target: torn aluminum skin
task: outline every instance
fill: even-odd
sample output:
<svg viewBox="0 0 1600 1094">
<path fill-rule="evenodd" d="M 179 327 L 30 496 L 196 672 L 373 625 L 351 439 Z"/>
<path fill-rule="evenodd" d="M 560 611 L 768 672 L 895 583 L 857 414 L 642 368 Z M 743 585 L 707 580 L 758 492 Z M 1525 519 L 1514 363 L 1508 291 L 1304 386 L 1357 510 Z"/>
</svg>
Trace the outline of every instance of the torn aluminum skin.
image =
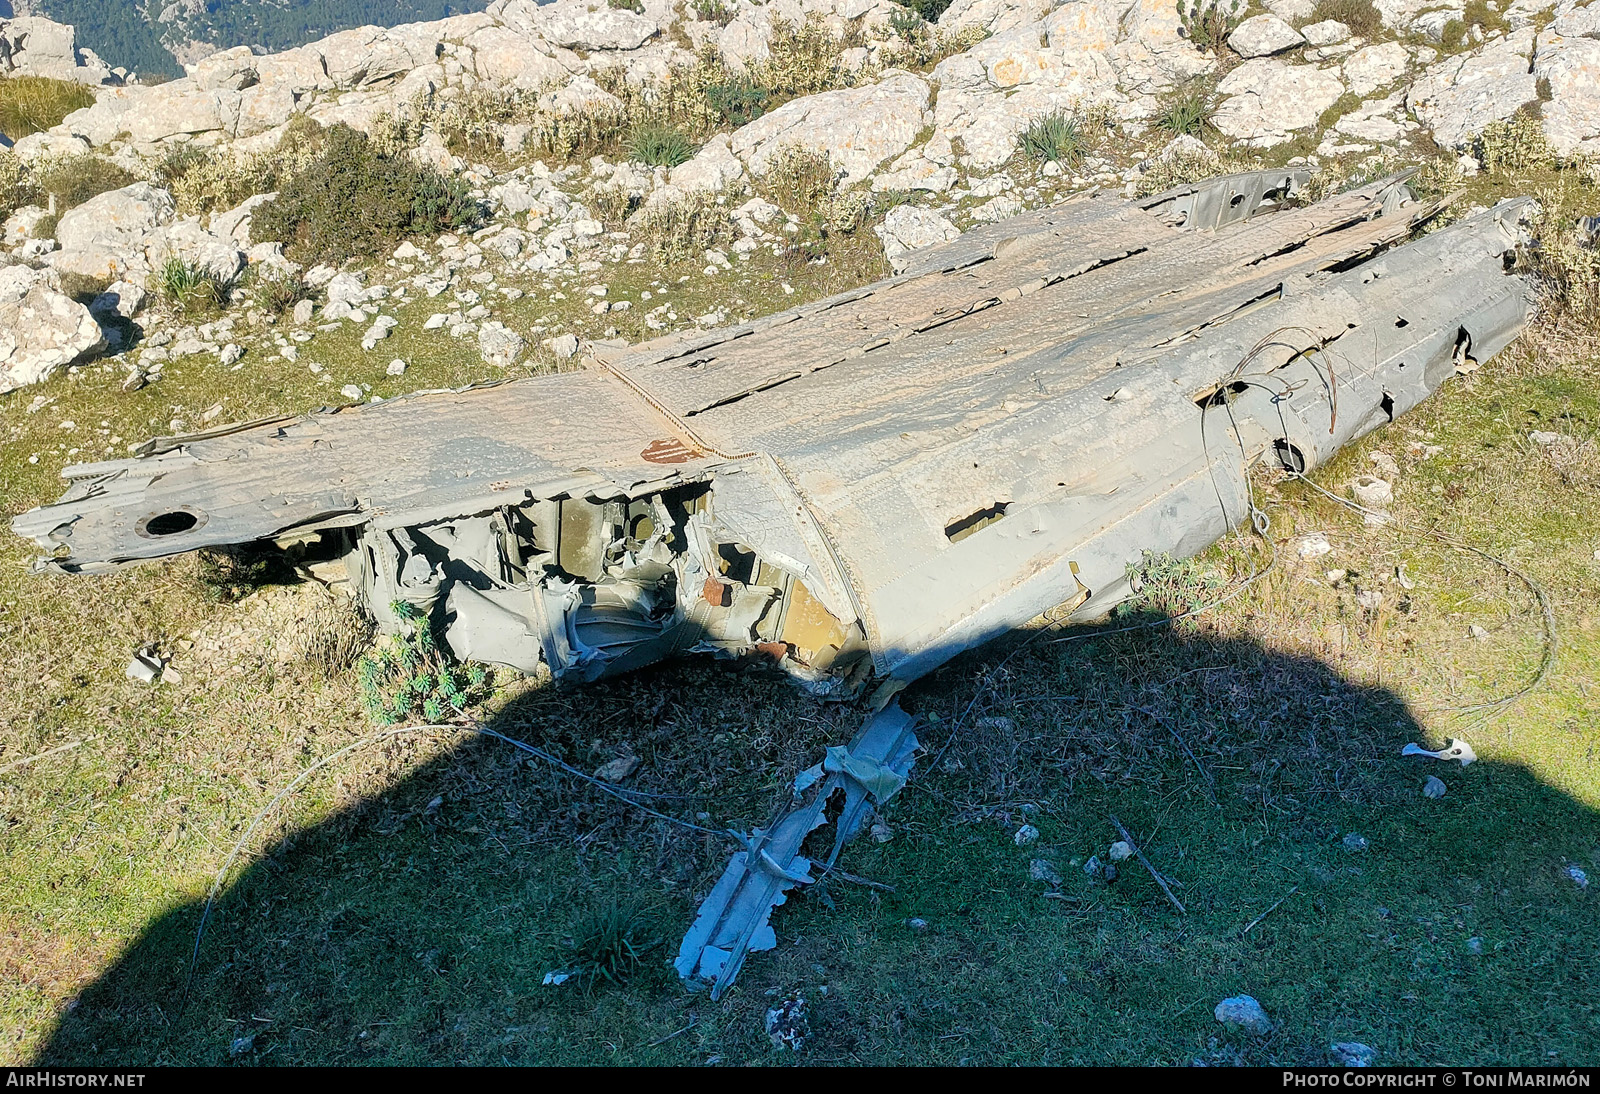
<svg viewBox="0 0 1600 1094">
<path fill-rule="evenodd" d="M 795 786 L 795 800 L 766 827 L 743 837 L 744 849 L 734 853 L 724 873 L 700 906 L 696 919 L 681 944 L 675 966 L 681 977 L 691 985 L 708 985 L 715 1001 L 736 977 L 748 952 L 774 948 L 777 938 L 767 919 L 792 887 L 816 882 L 810 871 L 819 864 L 824 871 L 833 868 L 843 844 L 855 836 L 871 816 L 873 806 L 885 803 L 904 785 L 919 744 L 913 732 L 913 718 L 893 702 L 869 719 L 848 747 L 830 747 L 823 762 L 798 776 Z M 834 837 L 826 858 L 815 862 L 801 852 L 809 834 L 827 824 L 830 811 L 834 814 Z"/>
<path fill-rule="evenodd" d="M 1146 550 L 1188 556 L 1247 516 L 1246 466 L 1262 458 L 1302 471 L 1424 399 L 1455 372 L 1499 352 L 1529 316 L 1529 284 L 1511 269 L 1524 203 L 1511 201 L 1424 236 L 1415 230 L 1436 211 L 1390 180 L 1306 205 L 1288 200 L 1305 176 L 1284 170 L 1225 177 L 1133 202 L 1091 195 L 985 227 L 918 254 L 898 277 L 730 328 L 680 334 L 621 350 L 596 346 L 586 369 L 155 439 L 134 458 L 67 468 L 67 495 L 12 521 L 57 572 L 94 572 L 199 548 L 266 540 L 315 542 L 339 555 L 369 611 L 390 629 L 396 600 L 423 606 L 456 656 L 588 681 L 692 651 L 771 662 L 820 694 L 885 693 L 1067 600 L 1082 619 L 1127 595 L 1126 569 Z"/>
</svg>

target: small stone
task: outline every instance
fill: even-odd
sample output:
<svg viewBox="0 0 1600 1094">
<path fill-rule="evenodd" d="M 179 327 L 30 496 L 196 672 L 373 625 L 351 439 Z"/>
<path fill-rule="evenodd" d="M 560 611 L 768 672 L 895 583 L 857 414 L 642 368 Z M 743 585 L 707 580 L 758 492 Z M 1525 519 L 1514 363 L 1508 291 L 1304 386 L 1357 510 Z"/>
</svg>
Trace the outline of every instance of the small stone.
<svg viewBox="0 0 1600 1094">
<path fill-rule="evenodd" d="M 1489 632 L 1479 624 L 1473 624 L 1468 627 L 1469 636 L 1475 639 L 1482 640 L 1487 638 Z"/>
<path fill-rule="evenodd" d="M 622 781 L 634 772 L 641 762 L 638 757 L 628 754 L 616 758 L 601 766 L 595 773 L 595 777 L 601 781 L 614 783 Z"/>
<path fill-rule="evenodd" d="M 1101 876 L 1104 870 L 1104 866 L 1101 861 L 1097 856 L 1092 856 L 1083 864 L 1083 871 L 1085 875 L 1091 878 L 1095 878 Z"/>
<path fill-rule="evenodd" d="M 223 347 L 219 353 L 219 362 L 224 366 L 230 366 L 240 361 L 245 354 L 245 347 L 236 343 L 229 343 Z"/>
<path fill-rule="evenodd" d="M 1036 842 L 1040 837 L 1039 829 L 1030 824 L 1023 824 L 1014 835 L 1014 842 L 1019 847 L 1030 845 Z"/>
<path fill-rule="evenodd" d="M 231 1056 L 241 1056 L 250 1052 L 254 1046 L 255 1035 L 253 1033 L 236 1038 L 231 1041 L 229 1051 Z"/>
<path fill-rule="evenodd" d="M 340 388 L 340 395 L 345 398 L 351 400 L 359 400 L 363 398 L 363 393 L 360 387 L 354 384 L 347 384 Z"/>
<path fill-rule="evenodd" d="M 1575 865 L 1571 865 L 1567 867 L 1565 872 L 1569 879 L 1580 889 L 1587 889 L 1589 883 L 1589 879 L 1585 871 Z"/>
<path fill-rule="evenodd" d="M 1466 949 L 1469 954 L 1474 955 L 1481 955 L 1484 951 L 1484 939 L 1480 936 L 1475 936 L 1468 939 L 1466 943 Z"/>
<path fill-rule="evenodd" d="M 1214 1009 L 1214 1015 L 1217 1021 L 1230 1028 L 1235 1028 L 1256 1036 L 1265 1035 L 1273 1030 L 1273 1024 L 1261 1005 L 1256 999 L 1248 995 L 1240 995 L 1222 1000 Z"/>
<path fill-rule="evenodd" d="M 1534 431 L 1529 433 L 1528 438 L 1530 442 L 1538 446 L 1545 447 L 1555 445 L 1566 439 L 1562 434 L 1548 431 Z"/>
<path fill-rule="evenodd" d="M 1342 845 L 1346 851 L 1354 853 L 1366 850 L 1369 844 L 1366 838 L 1353 832 L 1343 836 Z"/>
<path fill-rule="evenodd" d="M 393 359 L 386 368 L 386 375 L 393 377 L 397 377 L 403 375 L 407 369 L 407 365 L 405 361 L 401 359 Z"/>
<path fill-rule="evenodd" d="M 1309 560 L 1329 554 L 1333 549 L 1325 534 L 1319 532 L 1300 537 L 1296 545 L 1296 551 L 1299 558 Z"/>
<path fill-rule="evenodd" d="M 1429 776 L 1424 784 L 1423 793 L 1427 798 L 1434 799 L 1442 798 L 1446 792 L 1446 786 L 1441 780 L 1434 776 Z"/>
<path fill-rule="evenodd" d="M 1330 1051 L 1335 1066 L 1356 1068 L 1355 1067 L 1372 1067 L 1376 1057 L 1376 1050 L 1369 1046 L 1358 1042 L 1341 1042 L 1332 1044 Z"/>
<path fill-rule="evenodd" d="M 1384 479 L 1370 475 L 1361 475 L 1351 485 L 1351 490 L 1357 502 L 1365 507 L 1380 508 L 1389 504 L 1393 499 L 1392 485 Z"/>
<path fill-rule="evenodd" d="M 1355 598 L 1358 605 L 1363 609 L 1370 612 L 1375 612 L 1382 606 L 1383 598 L 1382 593 L 1374 590 L 1359 590 Z"/>
<path fill-rule="evenodd" d="M 1062 882 L 1062 877 L 1052 863 L 1044 859 L 1035 859 L 1030 862 L 1029 872 L 1030 880 L 1045 882 L 1052 886 L 1059 886 Z"/>
<path fill-rule="evenodd" d="M 1132 856 L 1133 852 L 1132 845 L 1125 841 L 1116 841 L 1109 846 L 1108 855 L 1113 862 L 1122 862 Z"/>
<path fill-rule="evenodd" d="M 311 300 L 302 299 L 295 304 L 291 314 L 292 321 L 297 325 L 303 326 L 309 323 L 313 316 L 315 306 Z"/>
<path fill-rule="evenodd" d="M 877 843 L 886 843 L 894 838 L 894 830 L 880 818 L 875 818 L 869 830 L 870 837 Z"/>
<path fill-rule="evenodd" d="M 557 360 L 567 360 L 576 355 L 579 347 L 579 340 L 575 335 L 568 333 L 553 338 L 550 342 L 550 347 Z"/>
</svg>

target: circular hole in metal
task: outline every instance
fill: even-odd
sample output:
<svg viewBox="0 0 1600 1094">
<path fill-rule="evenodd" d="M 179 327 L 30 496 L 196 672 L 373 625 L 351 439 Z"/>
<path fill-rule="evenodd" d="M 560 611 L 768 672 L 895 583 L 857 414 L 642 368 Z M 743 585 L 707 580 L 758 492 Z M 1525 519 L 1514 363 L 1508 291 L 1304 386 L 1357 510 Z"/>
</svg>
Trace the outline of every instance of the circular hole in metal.
<svg viewBox="0 0 1600 1094">
<path fill-rule="evenodd" d="M 176 535 L 191 531 L 201 526 L 205 521 L 204 514 L 190 506 L 182 506 L 172 510 L 148 515 L 140 520 L 136 526 L 136 533 L 147 538 L 159 538 Z"/>
</svg>

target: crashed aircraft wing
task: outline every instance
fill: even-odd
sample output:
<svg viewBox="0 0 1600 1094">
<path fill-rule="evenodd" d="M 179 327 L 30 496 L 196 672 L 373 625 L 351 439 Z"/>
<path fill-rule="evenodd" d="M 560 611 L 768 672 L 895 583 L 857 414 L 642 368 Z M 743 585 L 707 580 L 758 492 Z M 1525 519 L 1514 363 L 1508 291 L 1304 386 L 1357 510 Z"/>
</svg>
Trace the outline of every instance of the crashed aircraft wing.
<svg viewBox="0 0 1600 1094">
<path fill-rule="evenodd" d="M 719 331 L 686 333 L 618 351 L 598 346 L 586 369 L 152 441 L 137 458 L 67 468 L 68 494 L 12 521 L 57 571 L 92 572 L 207 546 L 316 534 L 342 554 L 367 607 L 388 625 L 397 599 L 425 608 L 456 655 L 587 680 L 693 650 L 770 660 L 816 691 L 848 693 L 873 680 L 905 681 L 1067 600 L 1093 614 L 1126 595 L 1126 568 L 1147 550 L 1192 555 L 1248 516 L 1247 465 L 1263 457 L 1301 471 L 1424 399 L 1457 370 L 1500 351 L 1527 321 L 1531 287 L 1512 267 L 1523 203 L 1506 203 L 1419 238 L 1415 229 L 1434 212 L 1392 181 L 1304 205 L 1287 200 L 1304 176 L 1266 171 L 1219 179 L 1134 202 L 1092 195 L 985 227 L 923 253 L 890 280 Z"/>
</svg>

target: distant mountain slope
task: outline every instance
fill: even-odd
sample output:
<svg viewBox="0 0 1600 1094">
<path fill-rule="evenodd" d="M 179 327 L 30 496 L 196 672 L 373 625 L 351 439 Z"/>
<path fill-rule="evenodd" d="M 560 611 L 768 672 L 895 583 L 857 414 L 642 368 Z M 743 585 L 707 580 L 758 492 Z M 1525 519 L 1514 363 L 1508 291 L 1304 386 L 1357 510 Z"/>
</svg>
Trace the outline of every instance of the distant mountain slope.
<svg viewBox="0 0 1600 1094">
<path fill-rule="evenodd" d="M 348 28 L 365 25 L 392 26 L 485 9 L 490 0 L 25 0 L 15 4 L 19 14 L 25 9 L 77 27 L 77 42 L 92 49 L 112 66 L 123 66 L 143 74 L 182 74 L 178 59 L 193 60 L 196 42 L 218 47 L 249 45 L 260 51 L 273 52 L 288 49 Z"/>
</svg>

